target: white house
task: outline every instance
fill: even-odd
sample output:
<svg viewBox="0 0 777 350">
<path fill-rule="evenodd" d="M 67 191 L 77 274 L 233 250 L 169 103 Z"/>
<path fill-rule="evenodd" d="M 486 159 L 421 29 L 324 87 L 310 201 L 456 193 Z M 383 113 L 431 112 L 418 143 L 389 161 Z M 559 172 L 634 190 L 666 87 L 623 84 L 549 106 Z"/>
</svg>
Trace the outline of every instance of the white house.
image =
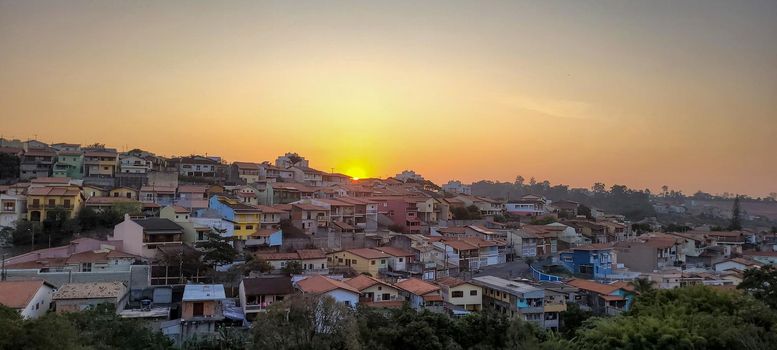
<svg viewBox="0 0 777 350">
<path fill-rule="evenodd" d="M 357 289 L 341 281 L 328 277 L 320 275 L 312 275 L 296 282 L 296 288 L 305 294 L 311 294 L 315 295 L 328 296 L 332 298 L 336 301 L 352 307 L 356 307 L 359 301 L 360 291 Z"/>
<path fill-rule="evenodd" d="M 42 280 L 18 280 L 14 281 L 0 281 L 0 304 L 18 311 L 23 318 L 28 319 L 34 319 L 44 315 L 50 309 L 52 301 L 52 296 L 54 292 L 54 286 Z"/>
</svg>

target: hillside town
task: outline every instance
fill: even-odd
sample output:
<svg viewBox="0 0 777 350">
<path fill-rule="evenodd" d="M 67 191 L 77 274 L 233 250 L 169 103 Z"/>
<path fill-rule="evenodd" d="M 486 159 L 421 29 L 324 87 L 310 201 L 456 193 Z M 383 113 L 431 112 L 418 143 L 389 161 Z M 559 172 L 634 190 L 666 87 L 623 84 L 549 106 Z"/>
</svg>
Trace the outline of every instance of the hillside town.
<svg viewBox="0 0 777 350">
<path fill-rule="evenodd" d="M 562 332 L 571 325 L 570 310 L 608 318 L 629 312 L 638 297 L 652 290 L 670 290 L 703 285 L 720 291 L 737 290 L 748 272 L 777 264 L 777 231 L 767 224 L 742 225 L 759 219 L 739 208 L 739 197 L 725 215 L 709 206 L 691 209 L 661 194 L 644 196 L 655 216 L 639 217 L 609 207 L 597 208 L 574 197 L 556 198 L 530 189 L 512 197 L 484 194 L 474 185 L 455 180 L 439 185 L 408 169 L 388 178 L 353 178 L 344 174 L 316 169 L 315 160 L 290 152 L 271 160 L 228 161 L 208 154 L 165 158 L 139 148 L 123 152 L 100 144 L 86 145 L 0 139 L 0 223 L 3 248 L 0 304 L 17 311 L 23 319 L 33 320 L 51 313 L 79 313 L 107 305 L 118 318 L 137 320 L 179 347 L 198 339 L 217 337 L 227 329 L 238 331 L 263 327 L 262 319 L 277 306 L 300 297 L 323 298 L 350 309 L 409 310 L 457 319 L 484 313 L 497 313 L 547 332 Z M 693 221 L 661 222 L 661 214 L 684 214 L 688 210 L 707 211 L 718 220 L 702 223 Z M 583 196 L 597 196 L 595 188 Z"/>
</svg>

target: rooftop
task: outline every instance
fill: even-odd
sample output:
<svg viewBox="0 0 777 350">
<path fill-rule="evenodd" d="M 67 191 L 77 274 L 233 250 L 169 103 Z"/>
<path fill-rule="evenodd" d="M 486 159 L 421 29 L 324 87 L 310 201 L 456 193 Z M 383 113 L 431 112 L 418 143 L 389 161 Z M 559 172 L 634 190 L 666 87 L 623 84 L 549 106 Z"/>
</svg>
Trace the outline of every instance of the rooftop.
<svg viewBox="0 0 777 350">
<path fill-rule="evenodd" d="M 17 281 L 0 281 L 0 304 L 14 309 L 22 309 L 26 307 L 41 287 L 46 283 L 42 280 L 19 280 Z"/>
<path fill-rule="evenodd" d="M 275 276 L 271 277 L 245 278 L 242 280 L 246 294 L 251 295 L 286 295 L 294 293 L 294 291 L 290 277 L 284 276 Z"/>
<path fill-rule="evenodd" d="M 431 283 L 415 278 L 409 278 L 400 281 L 395 284 L 396 287 L 411 293 L 415 295 L 423 295 L 437 291 L 441 288 Z"/>
<path fill-rule="evenodd" d="M 54 294 L 53 300 L 76 299 L 86 299 L 109 298 L 121 298 L 126 294 L 127 290 L 126 286 L 121 282 L 88 282 L 84 283 L 70 283 L 62 285 Z"/>
<path fill-rule="evenodd" d="M 297 282 L 297 286 L 302 292 L 307 293 L 319 294 L 328 292 L 333 290 L 340 289 L 346 290 L 355 293 L 359 293 L 359 290 L 341 281 L 320 275 L 313 275 Z"/>
<path fill-rule="evenodd" d="M 226 299 L 224 286 L 220 284 L 209 285 L 187 284 L 185 287 L 182 301 L 197 301 L 220 300 Z"/>
</svg>

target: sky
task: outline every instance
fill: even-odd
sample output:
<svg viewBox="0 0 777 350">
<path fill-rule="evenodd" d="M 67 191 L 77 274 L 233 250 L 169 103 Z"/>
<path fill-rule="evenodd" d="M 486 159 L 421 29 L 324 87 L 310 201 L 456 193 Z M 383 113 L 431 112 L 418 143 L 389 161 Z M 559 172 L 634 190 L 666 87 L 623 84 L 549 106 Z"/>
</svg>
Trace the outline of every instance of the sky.
<svg viewBox="0 0 777 350">
<path fill-rule="evenodd" d="M 739 193 L 762 196 L 777 190 L 777 1 L 663 1 L 276 1 L 0 1 L 0 136 L 56 142 L 103 143 L 123 150 L 138 147 L 166 156 L 208 153 L 233 161 L 264 161 L 293 150 L 310 160 L 311 167 L 358 176 L 390 176 L 409 168 L 436 182 L 490 180 L 513 181 L 517 175 L 583 187 L 599 182 L 657 190 L 663 185 L 686 192 Z"/>
</svg>

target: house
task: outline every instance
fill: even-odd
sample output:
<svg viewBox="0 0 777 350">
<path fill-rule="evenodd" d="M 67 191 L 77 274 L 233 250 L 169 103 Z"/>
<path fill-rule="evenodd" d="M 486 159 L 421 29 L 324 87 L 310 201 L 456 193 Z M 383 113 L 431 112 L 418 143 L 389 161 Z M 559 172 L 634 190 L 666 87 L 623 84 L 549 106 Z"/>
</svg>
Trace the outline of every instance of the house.
<svg viewBox="0 0 777 350">
<path fill-rule="evenodd" d="M 681 255 L 682 249 L 676 237 L 665 235 L 649 237 L 640 239 L 615 243 L 614 247 L 618 258 L 618 262 L 623 264 L 632 271 L 645 272 L 651 272 L 657 270 L 661 270 L 667 267 L 679 266 L 684 263 L 685 257 Z"/>
<path fill-rule="evenodd" d="M 84 177 L 103 178 L 110 177 L 114 177 L 117 171 L 118 161 L 118 153 L 113 149 L 102 148 L 104 149 L 85 149 L 83 161 L 84 171 Z"/>
<path fill-rule="evenodd" d="M 72 256 L 80 253 L 107 250 L 114 250 L 121 249 L 122 242 L 118 241 L 104 241 L 83 237 L 71 241 L 70 243 L 62 246 L 36 250 L 18 255 L 5 259 L 4 263 L 6 270 L 11 270 L 15 269 L 22 270 L 31 269 L 43 272 L 64 271 L 67 266 L 67 260 Z"/>
<path fill-rule="evenodd" d="M 196 156 L 190 156 L 188 157 L 183 157 L 172 160 L 177 164 L 178 172 L 180 176 L 193 177 L 198 177 L 215 178 L 217 175 L 217 169 L 220 164 L 217 160 L 208 157 Z"/>
<path fill-rule="evenodd" d="M 457 265 L 461 271 L 472 271 L 480 269 L 482 267 L 498 264 L 506 262 L 506 242 L 499 240 L 491 240 L 489 241 L 474 237 L 466 237 L 457 239 L 441 239 L 433 244 L 440 247 L 445 253 L 446 258 L 449 263 Z"/>
<path fill-rule="evenodd" d="M 443 191 L 456 194 L 471 195 L 471 186 L 463 184 L 457 180 L 453 180 L 441 186 Z"/>
<path fill-rule="evenodd" d="M 377 249 L 369 248 L 359 248 L 357 249 L 351 249 L 327 254 L 327 260 L 330 266 L 349 266 L 358 273 L 368 273 L 372 276 L 375 277 L 388 269 L 388 261 L 392 256 Z"/>
<path fill-rule="evenodd" d="M 172 186 L 152 185 L 145 186 L 142 186 L 139 192 L 139 200 L 144 203 L 152 203 L 164 206 L 173 205 L 175 202 L 176 188 Z"/>
<path fill-rule="evenodd" d="M 287 182 L 274 182 L 269 185 L 272 187 L 272 204 L 287 204 L 299 201 L 299 200 L 309 198 L 314 198 L 316 190 L 304 184 Z"/>
<path fill-rule="evenodd" d="M 348 183 L 351 181 L 351 177 L 347 175 L 338 173 L 322 173 L 322 186 L 328 186 L 343 185 Z"/>
<path fill-rule="evenodd" d="M 421 233 L 421 222 L 418 215 L 418 201 L 408 197 L 393 198 L 387 197 L 389 198 L 377 199 L 384 202 L 385 204 L 381 213 L 384 213 L 402 233 L 415 234 Z"/>
<path fill-rule="evenodd" d="M 283 168 L 288 168 L 294 166 L 309 167 L 309 161 L 304 158 L 296 153 L 289 152 L 284 155 L 277 157 L 275 161 L 275 166 Z"/>
<path fill-rule="evenodd" d="M 554 201 L 551 206 L 557 214 L 561 217 L 573 218 L 577 217 L 579 213 L 580 203 L 578 202 L 567 200 Z"/>
<path fill-rule="evenodd" d="M 545 293 L 544 289 L 523 282 L 513 281 L 493 276 L 481 276 L 473 278 L 470 282 L 482 288 L 483 300 L 483 308 L 490 309 L 508 316 L 512 318 L 520 318 L 526 321 L 534 323 L 540 327 L 544 327 L 544 307 Z"/>
<path fill-rule="evenodd" d="M 400 307 L 404 304 L 404 300 L 400 297 L 400 290 L 390 284 L 370 276 L 361 274 L 356 277 L 344 280 L 345 283 L 358 290 L 360 294 L 360 303 L 367 306 L 385 308 L 395 308 Z"/>
<path fill-rule="evenodd" d="M 12 194 L 0 193 L 0 230 L 4 227 L 16 227 L 16 222 L 26 216 L 26 196 L 17 194 Z"/>
<path fill-rule="evenodd" d="M 450 307 L 454 315 L 464 313 L 471 311 L 479 311 L 482 309 L 483 299 L 482 288 L 479 286 L 454 277 L 444 277 L 436 280 L 435 283 L 441 287 L 441 294 L 446 305 Z"/>
<path fill-rule="evenodd" d="M 378 203 L 365 198 L 345 197 L 339 197 L 338 201 L 351 204 L 354 208 L 353 221 L 354 221 L 353 225 L 359 229 L 368 232 L 376 231 L 378 227 Z"/>
<path fill-rule="evenodd" d="M 494 200 L 486 197 L 474 197 L 473 204 L 479 209 L 482 216 L 487 217 L 491 217 L 502 214 L 505 208 L 503 201 Z"/>
<path fill-rule="evenodd" d="M 56 211 L 64 211 L 69 218 L 75 218 L 83 204 L 84 198 L 79 189 L 74 186 L 46 186 L 30 188 L 27 193 L 27 219 L 30 221 L 41 222 L 46 219 L 49 212 Z"/>
<path fill-rule="evenodd" d="M 56 162 L 53 168 L 52 176 L 57 177 L 64 177 L 76 179 L 81 179 L 83 176 L 83 152 L 79 149 L 72 150 L 61 150 L 57 152 Z"/>
<path fill-rule="evenodd" d="M 104 188 L 100 186 L 94 185 L 84 184 L 81 188 L 83 194 L 85 199 L 88 199 L 92 197 L 106 197 L 110 193 L 109 189 Z"/>
<path fill-rule="evenodd" d="M 294 288 L 290 277 L 286 276 L 263 276 L 254 278 L 243 278 L 239 286 L 239 293 L 240 303 L 243 309 L 244 314 L 247 320 L 253 321 L 258 313 L 265 312 L 274 302 L 281 302 L 294 293 Z"/>
<path fill-rule="evenodd" d="M 302 183 L 306 185 L 315 187 L 319 187 L 323 185 L 323 177 L 326 173 L 312 168 L 299 166 L 293 166 L 287 169 L 294 172 L 294 180 L 297 182 Z"/>
<path fill-rule="evenodd" d="M 119 158 L 120 172 L 127 174 L 145 174 L 149 172 L 153 169 L 153 161 L 134 155 L 120 155 Z"/>
<path fill-rule="evenodd" d="M 207 185 L 179 185 L 177 189 L 176 204 L 180 206 L 194 210 L 208 208 L 209 204 L 208 202 Z"/>
<path fill-rule="evenodd" d="M 194 336 L 211 334 L 217 332 L 217 323 L 224 320 L 224 309 L 222 303 L 226 298 L 224 286 L 220 284 L 186 284 L 184 290 L 181 305 L 181 339 L 188 339 Z"/>
<path fill-rule="evenodd" d="M 563 229 L 556 226 L 540 225 L 522 225 L 519 230 L 529 233 L 536 237 L 535 246 L 536 244 L 536 256 L 543 258 L 546 258 L 551 256 L 555 256 L 558 250 L 558 242 L 559 232 Z"/>
<path fill-rule="evenodd" d="M 716 272 L 720 272 L 733 270 L 738 271 L 744 271 L 750 269 L 759 268 L 765 264 L 748 258 L 733 258 L 731 259 L 725 260 L 714 264 L 714 268 Z"/>
<path fill-rule="evenodd" d="M 615 255 L 613 251 L 613 247 L 609 244 L 597 243 L 599 244 L 592 244 L 571 248 L 567 251 L 563 251 L 559 253 L 559 259 L 561 263 L 566 269 L 575 274 L 581 274 L 590 276 L 595 279 L 604 279 L 609 275 L 613 273 L 613 267 L 616 263 Z"/>
<path fill-rule="evenodd" d="M 241 203 L 236 199 L 221 195 L 217 195 L 210 198 L 208 208 L 218 213 L 221 218 L 232 226 L 224 235 L 228 237 L 234 237 L 243 240 L 247 240 L 256 233 L 261 230 L 261 211 L 258 207 Z"/>
<path fill-rule="evenodd" d="M 47 177 L 51 175 L 53 171 L 53 167 L 57 157 L 57 155 L 53 150 L 47 149 L 34 149 L 29 149 L 25 151 L 21 158 L 20 165 L 20 180 L 28 180 L 39 177 Z"/>
<path fill-rule="evenodd" d="M 138 197 L 138 192 L 136 189 L 122 186 L 123 187 L 117 187 L 113 189 L 109 192 L 109 196 L 112 197 L 118 197 L 130 199 L 137 199 Z"/>
<path fill-rule="evenodd" d="M 328 274 L 328 260 L 324 251 L 320 249 L 301 249 L 290 253 L 278 252 L 274 253 L 262 252 L 256 253 L 256 257 L 264 260 L 270 263 L 275 273 L 282 271 L 290 262 L 295 261 L 300 263 L 302 268 L 302 274 Z"/>
<path fill-rule="evenodd" d="M 8 281 L 4 280 L 0 282 L 0 305 L 16 310 L 23 319 L 34 319 L 43 316 L 51 309 L 54 290 L 54 286 L 42 280 L 18 280 Z"/>
<path fill-rule="evenodd" d="M 629 310 L 636 293 L 633 288 L 628 283 L 622 282 L 617 282 L 610 284 L 605 284 L 583 279 L 574 279 L 564 282 L 568 285 L 578 288 L 581 299 L 579 303 L 584 307 L 598 314 L 607 315 L 616 315 Z"/>
<path fill-rule="evenodd" d="M 164 219 L 168 219 L 174 222 L 182 228 L 184 232 L 182 239 L 184 243 L 193 244 L 197 242 L 208 240 L 208 235 L 213 231 L 211 227 L 197 223 L 190 219 L 191 215 L 191 211 L 189 209 L 179 206 L 166 206 L 160 210 L 159 217 Z"/>
<path fill-rule="evenodd" d="M 122 282 L 85 282 L 83 283 L 68 283 L 59 287 L 53 295 L 52 299 L 57 313 L 70 312 L 76 312 L 91 308 L 101 304 L 110 304 L 114 306 L 117 313 L 123 311 L 128 299 L 128 287 Z"/>
<path fill-rule="evenodd" d="M 234 162 L 231 167 L 231 173 L 233 174 L 233 178 L 237 178 L 243 183 L 250 184 L 259 181 L 263 169 L 260 168 L 259 164 L 255 163 L 247 162 Z"/>
<path fill-rule="evenodd" d="M 299 204 L 292 204 L 291 209 L 291 217 L 292 225 L 302 230 L 305 234 L 312 235 L 319 233 L 324 233 L 328 231 L 330 210 L 326 207 L 310 204 L 301 203 Z"/>
<path fill-rule="evenodd" d="M 427 309 L 434 312 L 444 312 L 444 301 L 439 286 L 416 278 L 409 278 L 400 280 L 394 285 L 394 286 L 400 290 L 400 295 L 404 297 L 407 300 L 410 307 L 417 310 Z"/>
<path fill-rule="evenodd" d="M 517 200 L 509 200 L 504 206 L 504 210 L 511 215 L 524 216 L 541 216 L 549 213 L 548 206 L 550 201 L 540 196 L 530 195 L 526 195 Z"/>
<path fill-rule="evenodd" d="M 184 229 L 173 221 L 169 219 L 158 218 L 132 219 L 126 214 L 124 221 L 118 224 L 114 227 L 112 239 L 123 241 L 123 249 L 128 253 L 146 258 L 154 258 L 158 247 L 165 246 L 174 246 L 183 244 Z"/>
<path fill-rule="evenodd" d="M 409 251 L 399 248 L 388 246 L 381 247 L 372 248 L 388 255 L 389 255 L 388 262 L 388 267 L 390 271 L 406 271 L 409 265 L 414 262 L 416 254 L 413 252 Z"/>
<path fill-rule="evenodd" d="M 355 307 L 359 304 L 360 294 L 359 290 L 347 284 L 342 281 L 321 275 L 312 275 L 296 282 L 296 288 L 304 294 L 310 294 L 318 296 L 327 296 L 333 298 L 336 302 L 344 304 L 351 307 Z"/>
</svg>

